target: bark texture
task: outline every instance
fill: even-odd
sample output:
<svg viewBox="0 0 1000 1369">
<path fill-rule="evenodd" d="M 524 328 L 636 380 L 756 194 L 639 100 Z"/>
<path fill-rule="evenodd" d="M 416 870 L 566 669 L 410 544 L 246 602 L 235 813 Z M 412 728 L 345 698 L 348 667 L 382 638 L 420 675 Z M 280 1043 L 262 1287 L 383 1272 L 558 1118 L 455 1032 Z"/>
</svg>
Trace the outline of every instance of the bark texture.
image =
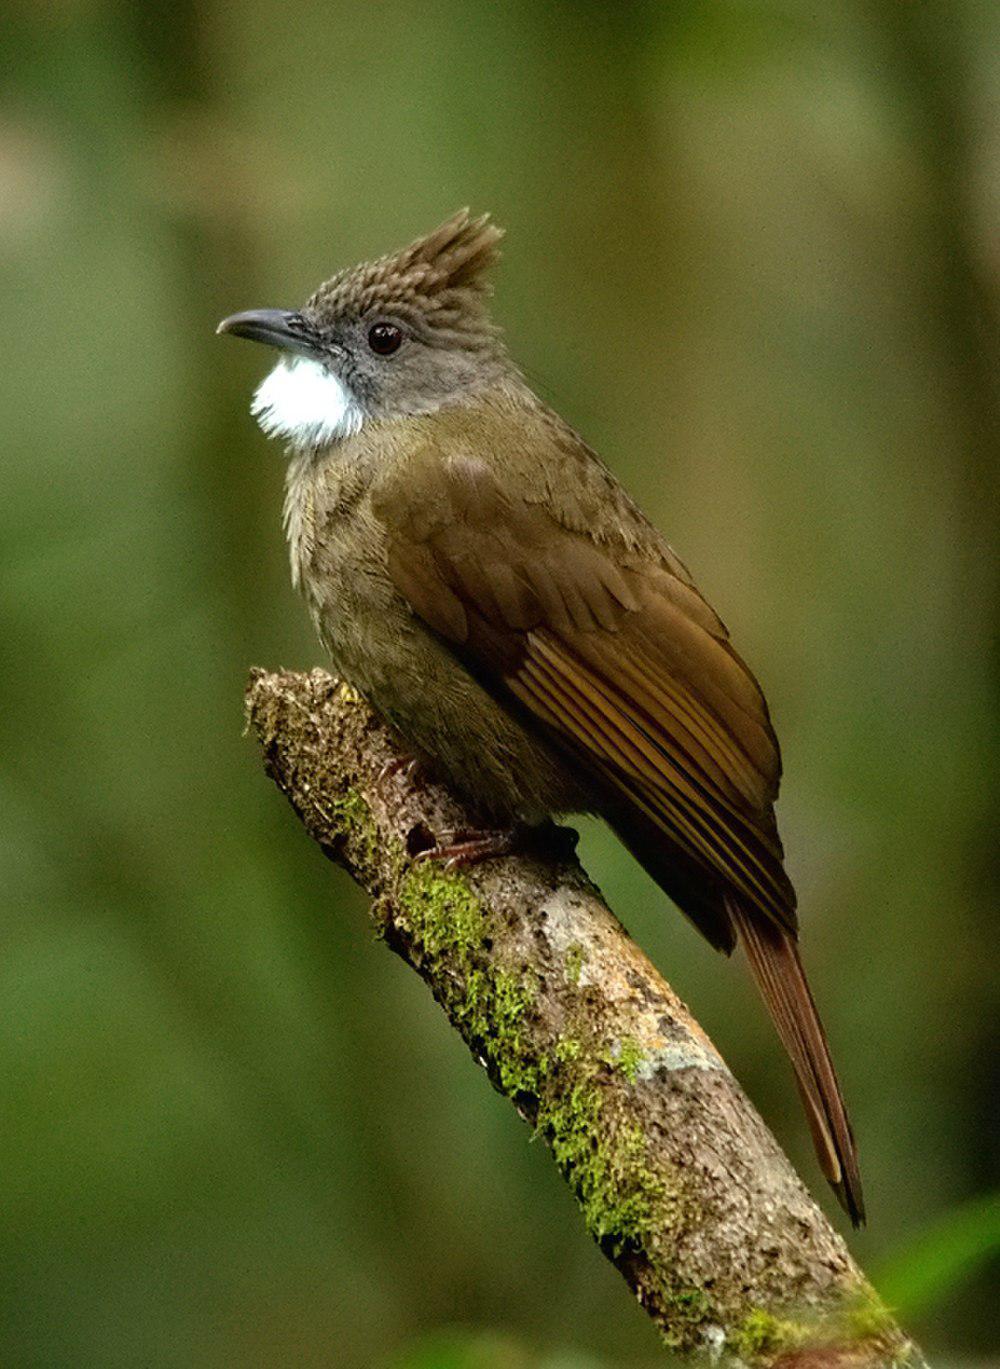
<svg viewBox="0 0 1000 1369">
<path fill-rule="evenodd" d="M 919 1354 L 886 1312 L 699 1025 L 613 915 L 554 829 L 548 849 L 496 859 L 458 873 L 413 858 L 439 834 L 474 826 L 474 817 L 438 784 L 397 766 L 403 754 L 399 740 L 356 694 L 327 675 L 256 672 L 247 690 L 247 717 L 263 748 L 266 768 L 318 844 L 372 895 L 371 913 L 381 937 L 421 975 L 496 1087 L 544 1139 L 579 1201 L 589 1232 L 620 1271 L 671 1349 L 749 1365 L 822 1366 L 921 1364 Z"/>
</svg>

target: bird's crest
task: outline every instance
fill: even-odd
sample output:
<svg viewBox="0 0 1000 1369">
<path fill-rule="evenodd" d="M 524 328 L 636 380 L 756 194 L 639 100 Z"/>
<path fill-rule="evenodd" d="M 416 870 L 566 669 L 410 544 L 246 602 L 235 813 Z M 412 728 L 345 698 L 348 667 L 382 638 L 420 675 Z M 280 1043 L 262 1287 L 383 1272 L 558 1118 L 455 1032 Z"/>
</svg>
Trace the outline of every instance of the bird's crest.
<svg viewBox="0 0 1000 1369">
<path fill-rule="evenodd" d="M 341 271 L 322 285 L 309 300 L 304 308 L 323 324 L 345 316 L 364 316 L 377 311 L 397 314 L 424 331 L 428 339 L 469 344 L 495 339 L 496 329 L 489 319 L 486 304 L 491 288 L 485 274 L 499 257 L 498 246 L 504 232 L 492 223 L 487 213 L 473 219 L 464 208 L 431 232 L 400 251 Z"/>
</svg>

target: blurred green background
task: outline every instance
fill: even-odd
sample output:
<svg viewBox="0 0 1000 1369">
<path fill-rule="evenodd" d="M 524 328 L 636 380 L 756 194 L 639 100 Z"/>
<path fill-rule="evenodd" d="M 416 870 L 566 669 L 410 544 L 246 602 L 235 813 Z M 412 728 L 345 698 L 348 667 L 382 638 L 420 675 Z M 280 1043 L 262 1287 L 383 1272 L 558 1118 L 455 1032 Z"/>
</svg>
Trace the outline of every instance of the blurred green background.
<svg viewBox="0 0 1000 1369">
<path fill-rule="evenodd" d="M 586 1235 L 546 1153 L 489 1087 L 414 975 L 372 941 L 358 896 L 309 843 L 241 735 L 241 692 L 250 665 L 311 667 L 323 658 L 290 588 L 279 522 L 283 461 L 249 419 L 248 396 L 270 359 L 212 334 L 223 313 L 299 301 L 337 266 L 399 246 L 466 202 L 509 228 L 496 305 L 512 348 L 540 389 L 602 451 L 692 567 L 766 685 L 787 761 L 780 816 L 803 911 L 806 953 L 860 1133 L 871 1226 L 850 1243 L 929 1350 L 949 1362 L 983 1362 L 995 1351 L 998 1094 L 990 789 L 992 749 L 990 674 L 997 422 L 996 300 L 1000 190 L 1000 28 L 995 0 L 925 3 L 489 3 L 485 0 L 267 5 L 261 0 L 17 0 L 7 6 L 0 146 L 2 792 L 0 1009 L 0 1361 L 6 1366 L 391 1366 L 395 1369 L 590 1369 L 661 1362 L 653 1330 Z M 826 1206 L 787 1066 L 744 973 L 703 945 L 608 836 L 586 830 L 586 861 L 632 930 L 690 1002 Z"/>
</svg>

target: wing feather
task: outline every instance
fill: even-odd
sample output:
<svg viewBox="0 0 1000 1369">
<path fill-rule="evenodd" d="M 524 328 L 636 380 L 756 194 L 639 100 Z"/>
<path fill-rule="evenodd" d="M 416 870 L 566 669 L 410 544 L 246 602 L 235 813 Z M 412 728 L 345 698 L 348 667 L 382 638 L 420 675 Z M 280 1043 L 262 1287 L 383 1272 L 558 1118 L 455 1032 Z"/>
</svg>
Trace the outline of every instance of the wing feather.
<svg viewBox="0 0 1000 1369">
<path fill-rule="evenodd" d="M 373 497 L 373 508 L 386 530 L 389 571 L 401 595 L 492 689 L 516 698 L 583 769 L 590 771 L 618 814 L 631 807 L 722 889 L 729 888 L 788 931 L 795 931 L 794 893 L 784 871 L 772 805 L 778 789 L 780 758 L 761 692 L 751 672 L 729 645 L 725 628 L 666 547 L 643 551 L 563 525 L 552 507 L 501 490 L 486 462 L 425 452 L 418 471 L 391 471 Z M 726 940 L 724 925 L 709 930 L 717 945 Z"/>
</svg>

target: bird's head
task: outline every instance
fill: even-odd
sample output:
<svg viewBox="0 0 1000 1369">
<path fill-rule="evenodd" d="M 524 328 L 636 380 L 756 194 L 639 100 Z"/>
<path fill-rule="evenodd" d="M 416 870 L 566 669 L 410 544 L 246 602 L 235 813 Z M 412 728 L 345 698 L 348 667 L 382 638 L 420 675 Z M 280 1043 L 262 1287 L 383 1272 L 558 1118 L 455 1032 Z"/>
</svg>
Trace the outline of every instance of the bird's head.
<svg viewBox="0 0 1000 1369">
<path fill-rule="evenodd" d="M 358 431 L 367 422 L 432 411 L 497 380 L 507 364 L 498 331 L 489 315 L 487 269 L 496 261 L 502 232 L 485 215 L 473 219 L 465 209 L 401 251 L 339 272 L 318 288 L 300 310 L 254 310 L 226 317 L 216 330 L 278 347 L 283 357 L 257 389 L 251 409 L 266 434 L 281 437 L 297 448 L 321 447 Z"/>
</svg>

